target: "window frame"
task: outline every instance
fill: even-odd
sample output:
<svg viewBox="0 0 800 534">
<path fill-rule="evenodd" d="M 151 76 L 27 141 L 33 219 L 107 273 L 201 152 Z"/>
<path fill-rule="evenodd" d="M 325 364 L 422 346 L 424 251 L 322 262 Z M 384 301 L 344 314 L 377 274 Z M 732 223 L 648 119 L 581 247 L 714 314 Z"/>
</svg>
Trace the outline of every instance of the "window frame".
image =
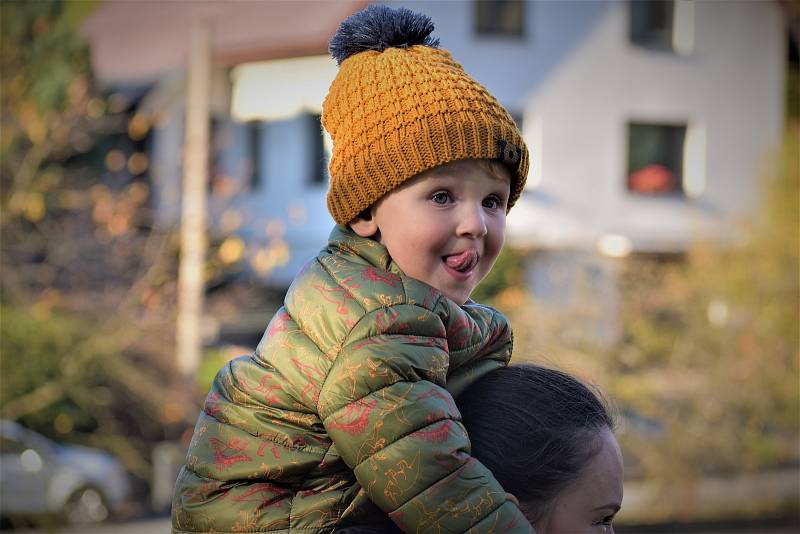
<svg viewBox="0 0 800 534">
<path fill-rule="evenodd" d="M 629 25 L 628 38 L 631 43 L 642 48 L 654 50 L 672 51 L 675 20 L 675 0 L 629 0 L 628 8 L 629 18 Z M 669 26 L 658 32 L 652 27 L 645 28 L 637 26 L 637 17 L 639 21 L 639 25 L 644 26 L 645 19 L 654 16 L 654 10 L 656 6 L 666 6 L 668 11 L 664 17 Z"/>
<path fill-rule="evenodd" d="M 532 8 L 532 3 L 524 0 L 472 0 L 473 34 L 480 39 L 503 39 L 517 41 L 527 40 L 528 32 L 526 21 L 527 10 Z M 520 13 L 517 19 L 519 26 L 518 30 L 509 31 L 505 28 L 501 28 L 502 24 L 497 24 L 497 27 L 491 28 L 485 27 L 481 24 L 486 18 L 481 8 L 487 9 L 493 5 L 497 8 L 501 6 L 507 6 L 512 4 L 519 6 Z"/>
<path fill-rule="evenodd" d="M 639 198 L 673 198 L 686 199 L 691 195 L 687 192 L 686 181 L 687 168 L 686 161 L 687 143 L 690 131 L 690 124 L 688 120 L 667 120 L 663 121 L 635 119 L 628 119 L 625 130 L 626 140 L 624 187 L 627 194 Z M 659 157 L 643 166 L 634 168 L 633 159 L 634 140 L 633 129 L 643 127 L 679 130 L 680 144 L 678 148 L 668 146 L 667 151 L 673 152 L 672 157 L 677 153 L 677 169 L 672 168 L 663 161 L 671 156 L 664 158 Z M 632 187 L 632 177 L 636 172 L 641 172 L 651 165 L 658 165 L 670 171 L 677 181 L 672 189 L 665 191 L 651 190 L 653 191 L 642 190 Z"/>
</svg>

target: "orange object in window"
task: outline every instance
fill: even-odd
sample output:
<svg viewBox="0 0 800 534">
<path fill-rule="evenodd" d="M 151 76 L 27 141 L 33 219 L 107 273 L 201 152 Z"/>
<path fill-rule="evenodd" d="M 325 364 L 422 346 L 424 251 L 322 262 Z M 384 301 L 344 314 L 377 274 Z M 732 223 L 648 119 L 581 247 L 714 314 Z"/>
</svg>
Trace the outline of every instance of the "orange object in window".
<svg viewBox="0 0 800 534">
<path fill-rule="evenodd" d="M 672 171 L 660 164 L 650 164 L 630 174 L 628 178 L 628 189 L 633 192 L 654 194 L 669 193 L 674 192 L 677 187 L 677 179 Z"/>
</svg>

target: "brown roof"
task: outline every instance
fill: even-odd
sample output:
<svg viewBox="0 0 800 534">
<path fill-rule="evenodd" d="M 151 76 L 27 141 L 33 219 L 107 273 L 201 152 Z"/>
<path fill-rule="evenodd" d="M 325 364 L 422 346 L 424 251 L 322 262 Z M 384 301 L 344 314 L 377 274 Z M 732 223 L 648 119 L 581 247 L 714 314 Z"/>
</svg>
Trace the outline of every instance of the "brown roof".
<svg viewBox="0 0 800 534">
<path fill-rule="evenodd" d="M 326 1 L 322 0 L 184 1 L 116 1 L 105 1 L 83 24 L 82 32 L 89 42 L 95 75 L 103 83 L 146 83 L 185 64 L 192 22 L 197 19 L 208 21 L 211 29 L 213 62 L 218 65 L 234 65 L 243 62 L 326 53 L 328 41 L 344 18 L 368 4 L 363 0 L 348 0 Z"/>
</svg>

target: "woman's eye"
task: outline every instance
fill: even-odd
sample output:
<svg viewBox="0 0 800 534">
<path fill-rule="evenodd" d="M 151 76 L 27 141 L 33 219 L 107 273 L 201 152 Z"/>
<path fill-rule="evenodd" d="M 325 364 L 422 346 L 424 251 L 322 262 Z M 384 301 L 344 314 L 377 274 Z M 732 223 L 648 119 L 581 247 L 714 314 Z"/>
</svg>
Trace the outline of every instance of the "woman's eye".
<svg viewBox="0 0 800 534">
<path fill-rule="evenodd" d="M 431 199 L 434 203 L 441 204 L 446 204 L 450 199 L 449 193 L 445 192 L 437 192 L 432 195 Z"/>
<path fill-rule="evenodd" d="M 615 516 L 611 515 L 603 518 L 592 523 L 592 525 L 603 525 L 607 526 L 612 524 L 614 517 Z"/>
<path fill-rule="evenodd" d="M 593 524 L 598 525 L 609 526 L 613 523 L 614 517 L 614 515 L 610 515 L 605 517 L 601 520 Z"/>
</svg>

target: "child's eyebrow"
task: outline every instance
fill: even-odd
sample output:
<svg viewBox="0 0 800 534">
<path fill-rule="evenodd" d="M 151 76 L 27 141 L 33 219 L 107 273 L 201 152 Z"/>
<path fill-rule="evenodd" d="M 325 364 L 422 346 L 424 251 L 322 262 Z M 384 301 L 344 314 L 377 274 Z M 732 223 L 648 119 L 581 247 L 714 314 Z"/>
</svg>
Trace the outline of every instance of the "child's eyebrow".
<svg viewBox="0 0 800 534">
<path fill-rule="evenodd" d="M 460 178 L 453 173 L 445 173 L 438 172 L 429 174 L 425 177 L 425 181 L 442 181 L 457 180 Z"/>
</svg>

